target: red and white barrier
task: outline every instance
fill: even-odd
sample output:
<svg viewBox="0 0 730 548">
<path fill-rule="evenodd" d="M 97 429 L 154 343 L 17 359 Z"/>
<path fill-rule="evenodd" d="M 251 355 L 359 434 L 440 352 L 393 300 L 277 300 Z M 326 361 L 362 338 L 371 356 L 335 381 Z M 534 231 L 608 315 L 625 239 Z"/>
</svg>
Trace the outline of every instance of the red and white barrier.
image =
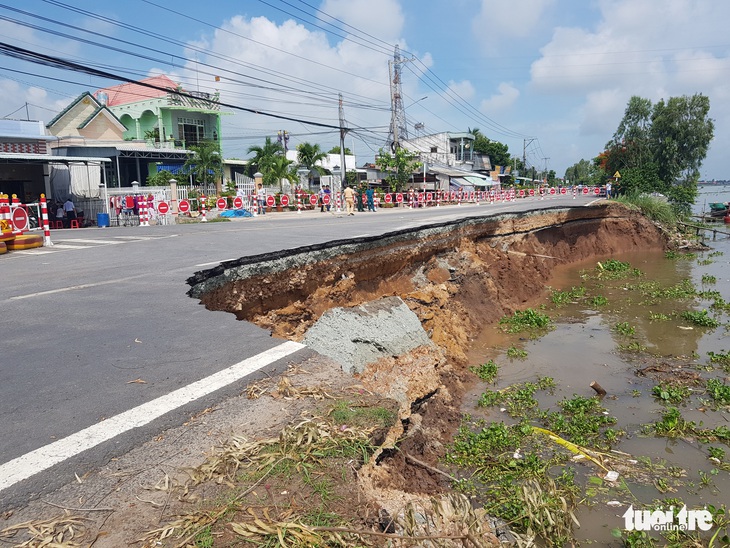
<svg viewBox="0 0 730 548">
<path fill-rule="evenodd" d="M 206 199 L 205 195 L 201 195 L 201 205 L 200 209 L 201 213 L 201 222 L 207 222 L 206 211 L 207 208 Z"/>
<path fill-rule="evenodd" d="M 139 215 L 139 226 L 144 227 L 149 226 L 147 206 L 147 200 L 144 196 L 140 196 L 138 201 Z"/>
<path fill-rule="evenodd" d="M 50 247 L 53 245 L 50 238 L 50 228 L 48 216 L 47 205 L 45 194 L 40 194 L 41 211 L 42 219 L 44 235 L 44 246 Z"/>
<path fill-rule="evenodd" d="M 297 195 L 297 213 L 300 214 L 301 214 L 302 208 L 301 197 L 301 193 L 297 192 L 296 197 Z"/>
</svg>

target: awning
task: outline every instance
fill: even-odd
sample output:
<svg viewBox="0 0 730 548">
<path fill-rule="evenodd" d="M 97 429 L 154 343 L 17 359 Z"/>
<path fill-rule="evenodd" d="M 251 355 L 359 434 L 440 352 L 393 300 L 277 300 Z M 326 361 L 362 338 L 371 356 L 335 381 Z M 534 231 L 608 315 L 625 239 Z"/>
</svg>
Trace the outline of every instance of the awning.
<svg viewBox="0 0 730 548">
<path fill-rule="evenodd" d="M 185 164 L 157 164 L 157 171 L 158 173 L 162 171 L 167 171 L 175 175 L 179 174 Z"/>
<path fill-rule="evenodd" d="M 476 187 L 487 187 L 492 186 L 500 184 L 499 183 L 486 178 L 479 177 L 473 176 L 467 176 L 463 178 L 471 184 Z"/>
<path fill-rule="evenodd" d="M 449 182 L 451 191 L 458 191 L 471 192 L 475 191 L 474 184 L 470 182 L 464 177 L 451 177 Z"/>
</svg>

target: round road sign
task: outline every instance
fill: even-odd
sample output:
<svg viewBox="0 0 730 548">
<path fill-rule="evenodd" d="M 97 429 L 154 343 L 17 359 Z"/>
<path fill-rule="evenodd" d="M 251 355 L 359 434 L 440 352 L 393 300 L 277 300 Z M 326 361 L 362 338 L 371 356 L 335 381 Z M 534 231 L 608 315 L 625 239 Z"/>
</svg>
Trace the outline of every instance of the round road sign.
<svg viewBox="0 0 730 548">
<path fill-rule="evenodd" d="M 598 187 L 597 186 L 594 190 L 594 194 L 596 195 L 600 195 L 600 188 Z"/>
<path fill-rule="evenodd" d="M 310 206 L 311 205 L 316 206 L 316 205 L 318 201 L 318 196 L 315 194 L 311 194 L 309 197 Z"/>
<path fill-rule="evenodd" d="M 560 193 L 564 195 L 565 194 L 567 193 L 567 189 L 564 187 L 563 186 L 560 190 Z"/>
<path fill-rule="evenodd" d="M 534 196 L 535 194 L 535 190 L 533 189 L 529 189 L 529 194 L 530 196 Z"/>
<path fill-rule="evenodd" d="M 283 207 L 287 207 L 289 204 L 289 196 L 285 194 L 282 194 L 280 197 L 280 203 Z"/>
<path fill-rule="evenodd" d="M 267 195 L 266 202 L 267 206 L 272 207 L 275 205 L 275 199 L 273 195 L 269 195 L 268 197 Z"/>
<path fill-rule="evenodd" d="M 556 191 L 557 190 L 553 187 L 551 187 L 549 192 L 550 192 L 551 195 L 555 195 Z"/>
<path fill-rule="evenodd" d="M 400 203 L 404 202 L 403 201 L 403 194 L 401 193 L 397 193 L 396 196 L 396 201 Z"/>
<path fill-rule="evenodd" d="M 388 193 L 386 193 L 384 197 L 385 202 L 387 203 L 391 203 L 393 199 L 392 196 L 392 194 Z"/>
<path fill-rule="evenodd" d="M 241 209 L 243 206 L 243 199 L 239 196 L 238 196 L 234 198 L 233 202 L 233 206 L 237 209 Z"/>
<path fill-rule="evenodd" d="M 181 213 L 186 213 L 190 211 L 190 204 L 188 200 L 181 200 L 179 203 L 178 208 Z"/>
<path fill-rule="evenodd" d="M 16 207 L 12 213 L 12 221 L 14 225 L 16 230 L 27 230 L 29 226 L 29 219 L 27 211 L 22 207 Z"/>
<path fill-rule="evenodd" d="M 322 198 L 322 200 L 324 205 L 328 205 L 331 203 L 331 199 L 330 194 L 325 193 Z"/>
<path fill-rule="evenodd" d="M 158 213 L 163 214 L 167 214 L 169 211 L 169 205 L 165 202 L 163 201 L 158 204 Z"/>
<path fill-rule="evenodd" d="M 588 194 L 589 192 L 589 191 L 588 187 L 584 187 L 582 190 L 583 195 L 584 194 Z"/>
<path fill-rule="evenodd" d="M 216 204 L 217 208 L 220 210 L 225 210 L 227 206 L 227 199 L 222 197 L 221 197 L 217 199 Z"/>
</svg>

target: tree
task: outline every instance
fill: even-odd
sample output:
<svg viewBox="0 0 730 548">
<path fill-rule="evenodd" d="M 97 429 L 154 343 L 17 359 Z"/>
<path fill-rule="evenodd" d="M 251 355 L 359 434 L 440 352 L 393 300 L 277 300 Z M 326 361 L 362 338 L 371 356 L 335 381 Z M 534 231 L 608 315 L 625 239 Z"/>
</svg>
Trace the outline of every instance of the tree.
<svg viewBox="0 0 730 548">
<path fill-rule="evenodd" d="M 254 170 L 262 173 L 263 177 L 263 181 L 266 186 L 274 186 L 277 182 L 276 176 L 272 170 L 273 165 L 277 156 L 284 156 L 284 149 L 280 143 L 272 141 L 271 137 L 266 137 L 263 146 L 254 145 L 248 148 L 248 153 L 255 153 L 251 161 L 251 165 Z"/>
<path fill-rule="evenodd" d="M 329 150 L 328 154 L 340 154 L 341 150 L 341 146 L 334 146 Z M 352 153 L 348 147 L 345 147 L 345 155 L 352 155 Z"/>
<path fill-rule="evenodd" d="M 269 165 L 267 171 L 270 179 L 278 183 L 280 190 L 283 190 L 282 180 L 287 180 L 292 183 L 296 183 L 298 179 L 293 161 L 289 160 L 283 155 L 278 155 L 273 157 L 272 161 Z M 264 179 L 266 181 L 266 175 Z"/>
<path fill-rule="evenodd" d="M 592 176 L 596 169 L 596 167 L 588 160 L 582 159 L 578 162 L 565 170 L 564 178 L 572 184 L 579 184 L 588 185 L 591 181 Z"/>
<path fill-rule="evenodd" d="M 489 157 L 492 167 L 499 166 L 511 166 L 511 158 L 508 150 L 508 146 L 498 141 L 492 140 L 483 135 L 477 127 L 473 129 L 468 129 L 468 132 L 475 136 L 474 147 L 474 151 Z"/>
<path fill-rule="evenodd" d="M 665 103 L 663 99 L 655 105 L 652 118 L 651 135 L 655 147 L 654 151 L 659 177 L 664 181 L 672 183 L 670 198 L 674 203 L 680 205 L 681 212 L 688 213 L 691 205 L 697 197 L 697 184 L 700 174 L 700 168 L 705 158 L 714 133 L 714 121 L 708 117 L 710 106 L 709 98 L 701 94 L 696 94 L 692 96 L 672 97 Z"/>
<path fill-rule="evenodd" d="M 174 179 L 174 174 L 167 170 L 163 170 L 156 173 L 148 175 L 146 182 L 146 186 L 168 186 L 171 179 Z"/>
<path fill-rule="evenodd" d="M 376 165 L 383 171 L 387 171 L 386 181 L 393 192 L 401 191 L 407 186 L 414 172 L 421 168 L 422 164 L 417 160 L 418 155 L 411 152 L 403 148 L 397 148 L 392 154 L 380 149 L 376 158 Z"/>
<path fill-rule="evenodd" d="M 197 144 L 189 147 L 194 153 L 193 157 L 188 157 L 183 167 L 186 174 L 191 174 L 195 181 L 204 185 L 214 183 L 216 187 L 216 193 L 220 195 L 222 188 L 221 184 L 222 174 L 222 158 L 219 147 L 217 142 L 207 141 L 201 141 Z"/>
<path fill-rule="evenodd" d="M 312 144 L 305 142 L 297 145 L 298 161 L 301 166 L 306 167 L 309 171 L 307 178 L 308 178 L 308 187 L 311 187 L 312 171 L 315 171 L 321 175 L 323 175 L 325 171 L 322 166 L 317 164 L 327 157 L 327 154 L 323 152 L 318 144 Z"/>
<path fill-rule="evenodd" d="M 714 123 L 709 117 L 710 99 L 698 93 L 692 96 L 672 97 L 665 103 L 664 99 L 652 106 L 651 101 L 635 96 L 629 100 L 624 116 L 612 138 L 606 145 L 606 150 L 593 161 L 601 171 L 604 181 L 611 179 L 617 171 L 622 175 L 616 185 L 618 193 L 637 192 L 659 192 L 667 195 L 677 211 L 687 214 L 696 197 L 700 166 L 705 158 L 714 133 Z"/>
</svg>

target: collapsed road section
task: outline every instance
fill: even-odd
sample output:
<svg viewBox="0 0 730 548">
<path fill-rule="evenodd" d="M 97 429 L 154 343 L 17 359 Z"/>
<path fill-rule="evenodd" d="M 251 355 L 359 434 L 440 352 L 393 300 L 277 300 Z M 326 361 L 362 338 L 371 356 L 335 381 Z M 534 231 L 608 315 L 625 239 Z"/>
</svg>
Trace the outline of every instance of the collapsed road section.
<svg viewBox="0 0 730 548">
<path fill-rule="evenodd" d="M 439 469 L 462 419 L 462 400 L 473 378 L 468 373 L 467 353 L 470 342 L 479 332 L 503 316 L 526 307 L 545 294 L 556 267 L 591 258 L 632 251 L 665 249 L 669 244 L 664 232 L 637 211 L 612 202 L 588 207 L 558 208 L 533 212 L 473 217 L 451 222 L 345 241 L 337 241 L 231 261 L 191 276 L 189 295 L 200 300 L 208 309 L 228 312 L 270 330 L 273 336 L 300 341 L 331 358 L 358 381 L 358 387 L 398 403 L 398 418 L 381 440 L 373 456 L 355 471 L 358 495 L 387 515 L 396 516 L 405 502 L 427 502 L 432 495 L 450 492 L 449 474 Z M 499 535 L 498 525 L 490 528 Z"/>
<path fill-rule="evenodd" d="M 660 230 L 639 213 L 618 204 L 606 202 L 588 207 L 560 207 L 541 211 L 474 217 L 374 236 L 332 242 L 237 259 L 197 273 L 189 279 L 189 295 L 200 300 L 208 309 L 234 313 L 238 319 L 253 322 L 270 330 L 273 336 L 302 341 L 307 331 L 326 311 L 336 307 L 353 307 L 384 297 L 400 296 L 418 317 L 433 343 L 442 348 L 450 359 L 463 363 L 468 340 L 478 329 L 521 307 L 542 293 L 555 267 L 600 255 L 644 249 L 657 249 L 667 244 Z"/>
</svg>

